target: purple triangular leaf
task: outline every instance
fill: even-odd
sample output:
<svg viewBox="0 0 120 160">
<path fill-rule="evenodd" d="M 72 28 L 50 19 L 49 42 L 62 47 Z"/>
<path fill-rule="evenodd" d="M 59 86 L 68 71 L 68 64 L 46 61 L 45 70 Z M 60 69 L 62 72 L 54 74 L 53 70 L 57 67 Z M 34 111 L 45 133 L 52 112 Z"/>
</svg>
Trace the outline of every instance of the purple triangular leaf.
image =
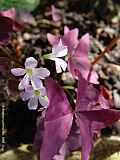
<svg viewBox="0 0 120 160">
<path fill-rule="evenodd" d="M 61 37 L 63 38 L 61 38 L 64 45 L 68 47 L 68 55 L 71 56 L 72 56 L 73 52 L 76 47 L 78 43 L 78 37 L 79 31 L 76 27 L 75 29 L 70 30 L 66 32 L 66 28 L 65 30 L 65 34 Z"/>
<path fill-rule="evenodd" d="M 71 57 L 68 62 L 69 63 L 68 66 L 69 64 L 69 69 L 73 76 L 79 76 L 77 75 L 76 74 L 76 70 L 79 70 L 84 78 L 87 80 L 88 78 L 89 73 L 91 69 L 91 66 L 90 61 L 88 57 L 88 55 L 90 44 L 90 37 L 88 33 L 84 35 L 83 35 L 79 41 L 78 45 L 77 45 L 75 50 L 74 52 L 74 56 Z M 99 82 L 97 81 L 98 77 L 97 73 L 95 71 L 91 71 L 90 77 L 89 81 L 97 84 Z"/>
<path fill-rule="evenodd" d="M 81 137 L 79 128 L 73 120 L 73 122 L 72 127 L 69 135 L 65 143 L 69 151 L 69 154 L 72 150 L 73 151 L 77 150 L 81 148 Z"/>
<path fill-rule="evenodd" d="M 40 159 L 43 160 L 50 160 L 57 154 L 59 150 L 62 146 L 67 138 L 70 131 L 72 125 L 73 115 L 71 111 L 71 108 L 68 101 L 66 96 L 62 88 L 53 80 L 49 78 L 46 81 L 46 87 L 48 95 L 49 100 L 49 104 L 47 112 L 46 110 L 45 121 L 44 132 L 43 141 L 40 153 Z"/>
<path fill-rule="evenodd" d="M 64 143 L 64 142 L 66 139 L 70 131 L 72 123 L 72 117 L 73 117 L 71 113 L 68 114 L 55 120 L 49 121 L 45 121 L 45 129 L 43 138 L 43 142 L 40 153 L 40 159 L 43 160 L 51 160 L 55 154 L 56 155 L 59 151 L 59 150 Z"/>
<path fill-rule="evenodd" d="M 59 41 L 60 37 L 58 36 L 56 36 L 50 33 L 47 33 L 47 38 L 49 42 L 51 45 L 55 45 L 59 43 Z"/>
<path fill-rule="evenodd" d="M 82 147 L 82 159 L 85 160 L 89 160 L 89 156 L 92 149 L 92 139 L 94 134 L 92 133 L 95 133 L 95 129 L 97 133 L 100 129 L 101 129 L 108 125 L 113 123 L 119 119 L 120 117 L 120 112 L 119 112 L 116 110 L 104 109 L 100 109 L 102 110 L 83 111 L 79 111 L 81 112 L 77 113 L 77 118 L 76 120 L 78 125 L 79 125 L 81 137 Z"/>
<path fill-rule="evenodd" d="M 42 115 L 38 115 L 37 120 L 36 127 L 37 127 L 34 139 L 34 143 L 33 144 L 34 148 L 37 153 L 38 159 L 40 158 L 40 154 L 39 154 L 41 147 L 43 137 L 44 133 L 44 118 L 43 114 L 44 110 L 42 113 Z"/>
<path fill-rule="evenodd" d="M 46 112 L 46 120 L 49 121 L 56 119 L 58 119 L 58 118 L 66 115 L 70 113 L 71 113 L 72 109 L 69 103 L 65 93 L 64 92 L 63 88 L 55 81 L 50 78 L 47 78 L 46 83 L 46 88 L 49 100 L 50 101 L 48 109 Z"/>
<path fill-rule="evenodd" d="M 101 110 L 97 110 L 85 111 L 80 111 L 80 116 L 81 114 L 84 115 L 88 120 L 92 121 L 101 122 L 106 125 L 109 125 L 113 123 L 119 119 L 120 117 L 120 112 L 114 109 L 99 109 Z"/>
<path fill-rule="evenodd" d="M 82 152 L 82 160 L 89 160 L 89 156 L 93 145 L 92 142 L 92 137 L 91 126 L 91 122 L 85 117 L 83 116 L 85 115 L 80 114 L 80 117 L 77 116 L 77 120 L 76 120 L 78 125 L 80 129 L 81 140 Z"/>
<path fill-rule="evenodd" d="M 79 74 L 77 94 L 76 107 L 76 111 L 80 111 L 84 110 L 83 111 L 95 109 L 94 107 L 95 107 L 97 100 L 98 102 L 99 95 L 99 91 L 92 85 L 94 84 L 91 84 L 86 80 L 83 78 L 81 74 Z"/>
</svg>

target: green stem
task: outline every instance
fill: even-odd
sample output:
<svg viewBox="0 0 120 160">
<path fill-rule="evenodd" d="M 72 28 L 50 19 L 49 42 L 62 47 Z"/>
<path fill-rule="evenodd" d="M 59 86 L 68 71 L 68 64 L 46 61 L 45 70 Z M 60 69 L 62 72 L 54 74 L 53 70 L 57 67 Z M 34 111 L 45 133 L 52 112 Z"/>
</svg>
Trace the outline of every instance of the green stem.
<svg viewBox="0 0 120 160">
<path fill-rule="evenodd" d="M 72 86 L 63 86 L 64 89 L 67 89 L 74 90 L 74 87 Z"/>
<path fill-rule="evenodd" d="M 41 57 L 44 59 L 50 59 L 51 54 L 45 54 Z"/>
</svg>

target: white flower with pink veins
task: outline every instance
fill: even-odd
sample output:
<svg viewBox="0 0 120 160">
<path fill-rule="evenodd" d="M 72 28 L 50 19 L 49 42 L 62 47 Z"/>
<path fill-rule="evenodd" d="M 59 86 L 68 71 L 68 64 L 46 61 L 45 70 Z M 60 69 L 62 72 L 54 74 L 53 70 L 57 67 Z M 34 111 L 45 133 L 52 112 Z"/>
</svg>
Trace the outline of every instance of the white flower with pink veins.
<svg viewBox="0 0 120 160">
<path fill-rule="evenodd" d="M 64 72 L 65 71 L 67 67 L 67 63 L 65 62 L 66 61 L 61 58 L 65 56 L 66 56 L 68 51 L 67 46 L 64 46 L 62 43 L 61 39 L 60 39 L 58 44 L 53 46 L 52 51 L 52 52 L 53 53 L 42 56 L 47 59 L 51 59 L 51 60 L 55 61 L 56 71 L 57 73 L 61 73 L 63 69 Z"/>
<path fill-rule="evenodd" d="M 50 75 L 50 73 L 48 69 L 42 67 L 38 68 L 36 68 L 38 63 L 36 59 L 32 57 L 30 57 L 26 59 L 25 64 L 25 69 L 23 68 L 15 68 L 11 69 L 11 73 L 15 76 L 24 76 L 22 80 L 20 82 L 18 88 L 20 90 L 24 90 L 31 82 L 33 89 L 37 90 L 35 89 L 40 89 L 43 85 L 42 86 L 42 81 L 40 80 L 44 79 Z"/>
</svg>

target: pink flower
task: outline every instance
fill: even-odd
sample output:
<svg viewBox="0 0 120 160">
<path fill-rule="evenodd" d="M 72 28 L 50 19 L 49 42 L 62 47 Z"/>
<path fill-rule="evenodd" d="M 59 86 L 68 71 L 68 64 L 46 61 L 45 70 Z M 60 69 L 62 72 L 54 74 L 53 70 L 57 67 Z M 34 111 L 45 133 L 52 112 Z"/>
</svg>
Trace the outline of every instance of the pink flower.
<svg viewBox="0 0 120 160">
<path fill-rule="evenodd" d="M 24 90 L 29 84 L 30 83 L 31 83 L 34 89 L 38 89 L 41 88 L 42 84 L 41 78 L 42 79 L 44 79 L 50 75 L 50 73 L 48 69 L 42 67 L 38 68 L 36 68 L 37 66 L 37 60 L 35 58 L 31 57 L 30 57 L 26 59 L 25 64 L 25 69 L 23 68 L 15 68 L 11 69 L 11 73 L 16 76 L 22 76 L 24 75 L 23 79 L 20 81 L 19 86 L 18 85 L 19 90 Z"/>
<path fill-rule="evenodd" d="M 20 94 L 23 101 L 27 101 L 28 99 L 28 107 L 30 110 L 34 110 L 37 109 L 38 105 L 38 101 L 44 108 L 47 108 L 48 104 L 48 100 L 46 92 L 46 89 L 42 86 L 40 89 L 34 90 L 32 86 L 30 85 L 24 90 L 26 91 L 22 91 Z"/>
</svg>

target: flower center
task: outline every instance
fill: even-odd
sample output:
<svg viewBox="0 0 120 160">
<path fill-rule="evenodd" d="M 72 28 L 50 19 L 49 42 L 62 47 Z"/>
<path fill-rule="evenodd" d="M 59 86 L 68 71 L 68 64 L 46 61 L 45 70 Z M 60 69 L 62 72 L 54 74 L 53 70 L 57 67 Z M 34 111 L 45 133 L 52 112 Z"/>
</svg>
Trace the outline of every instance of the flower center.
<svg viewBox="0 0 120 160">
<path fill-rule="evenodd" d="M 44 96 L 44 100 L 48 101 L 48 97 L 46 96 Z"/>
<path fill-rule="evenodd" d="M 35 90 L 34 93 L 35 96 L 39 97 L 40 95 L 40 91 L 39 90 Z"/>
<path fill-rule="evenodd" d="M 31 68 L 27 68 L 26 71 L 26 73 L 30 76 L 32 76 L 32 69 Z"/>
</svg>

